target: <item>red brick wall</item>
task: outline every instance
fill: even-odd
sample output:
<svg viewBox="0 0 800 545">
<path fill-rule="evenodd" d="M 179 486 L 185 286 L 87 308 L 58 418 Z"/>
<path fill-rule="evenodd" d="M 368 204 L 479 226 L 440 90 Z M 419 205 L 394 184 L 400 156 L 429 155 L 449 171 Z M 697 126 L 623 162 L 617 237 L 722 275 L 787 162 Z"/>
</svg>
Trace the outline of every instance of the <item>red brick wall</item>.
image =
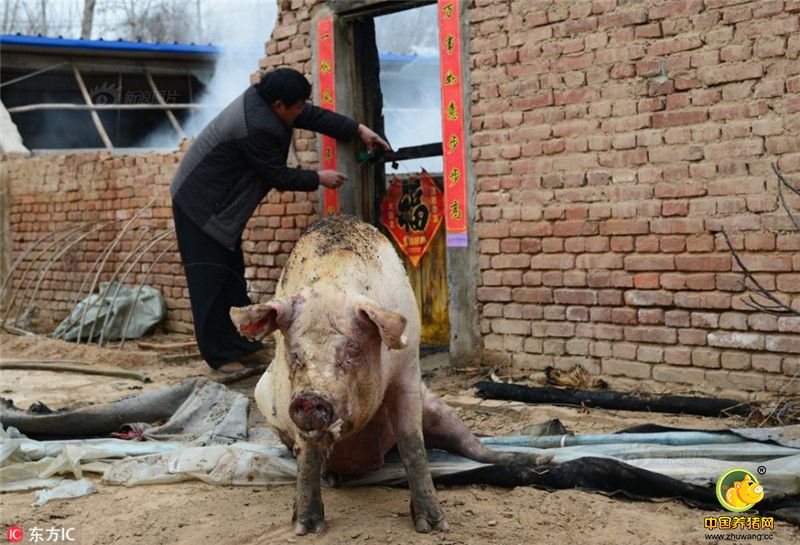
<svg viewBox="0 0 800 545">
<path fill-rule="evenodd" d="M 89 152 L 64 155 L 42 155 L 31 158 L 5 159 L 0 164 L 0 172 L 9 190 L 12 261 L 42 235 L 58 230 L 60 234 L 87 221 L 91 225 L 117 220 L 78 242 L 57 260 L 43 279 L 36 297 L 35 327 L 44 331 L 66 316 L 81 285 L 99 256 L 136 212 L 155 198 L 155 204 L 132 223 L 132 228 L 110 255 L 100 280 L 107 281 L 140 241 L 173 226 L 168 187 L 183 152 L 174 152 L 116 156 L 106 152 Z M 283 264 L 300 232 L 314 217 L 315 194 L 272 191 L 256 211 L 243 235 L 247 280 L 253 300 L 263 299 L 273 292 Z M 173 234 L 147 251 L 128 277 L 125 284 L 135 284 L 145 281 L 161 290 L 168 308 L 167 325 L 170 330 L 192 332 L 192 322 L 185 280 L 176 246 L 166 253 L 155 266 L 149 279 L 145 274 L 158 253 L 175 241 Z M 59 245 L 40 254 L 58 235 L 54 235 L 41 243 L 18 268 L 13 280 L 17 300 L 29 301 L 41 267 Z M 77 234 L 63 240 L 64 244 L 76 238 Z"/>
<path fill-rule="evenodd" d="M 477 183 L 478 220 L 473 232 L 479 239 L 482 284 L 478 292 L 487 362 L 510 361 L 517 370 L 581 363 L 592 371 L 632 379 L 757 391 L 779 389 L 800 366 L 800 321 L 755 313 L 743 304 L 738 273 L 718 233 L 724 226 L 761 282 L 800 307 L 800 234 L 793 231 L 779 203 L 770 164 L 774 162 L 796 183 L 800 178 L 800 0 L 746 2 L 741 0 L 615 1 L 474 0 L 467 9 L 470 25 L 471 136 Z M 246 233 L 251 286 L 269 293 L 295 237 L 313 217 L 313 194 L 272 194 Z M 257 75 L 271 67 L 288 65 L 312 74 L 311 13 L 323 0 L 281 0 L 278 22 Z M 49 159 L 32 159 L 31 168 L 12 160 L 7 168 L 29 202 L 14 201 L 16 222 L 34 206 L 55 207 L 36 186 L 68 183 L 73 169 Z M 102 154 L 81 176 L 82 191 L 107 177 L 120 187 L 132 187 L 107 164 L 114 159 Z M 298 163 L 309 168 L 318 164 L 314 135 L 300 130 L 295 140 Z M 142 156 L 136 160 L 163 165 L 164 179 L 153 180 L 162 192 L 178 158 L 170 154 Z M 174 308 L 185 327 L 187 318 L 182 279 L 173 267 Z M 36 234 L 15 235 L 15 252 Z M 99 212 L 81 209 L 81 217 L 100 218 Z M 155 175 L 129 170 L 133 179 Z M 29 222 L 34 234 L 44 226 Z"/>
<path fill-rule="evenodd" d="M 641 379 L 752 390 L 777 389 L 800 367 L 800 321 L 751 311 L 742 301 L 741 278 L 719 233 L 725 227 L 758 279 L 800 309 L 800 233 L 793 231 L 780 205 L 770 163 L 775 163 L 796 183 L 800 182 L 800 3 L 796 1 L 693 0 L 640 2 L 605 0 L 570 2 L 531 0 L 500 2 L 476 0 L 469 11 L 470 27 L 472 141 L 478 192 L 479 218 L 475 231 L 480 241 L 482 327 L 488 357 L 499 361 L 510 358 L 517 369 L 541 369 L 544 365 L 569 366 L 579 362 L 596 372 Z"/>
</svg>

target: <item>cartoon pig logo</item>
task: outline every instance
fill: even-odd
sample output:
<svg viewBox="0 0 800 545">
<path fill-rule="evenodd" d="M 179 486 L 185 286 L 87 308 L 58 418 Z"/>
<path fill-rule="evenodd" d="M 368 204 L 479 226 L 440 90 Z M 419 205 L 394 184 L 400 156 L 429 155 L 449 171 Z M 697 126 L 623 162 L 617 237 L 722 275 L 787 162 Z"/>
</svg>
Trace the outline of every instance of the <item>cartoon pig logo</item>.
<svg viewBox="0 0 800 545">
<path fill-rule="evenodd" d="M 747 511 L 764 498 L 764 488 L 758 482 L 754 475 L 746 469 L 736 468 L 728 471 L 719 478 L 716 488 L 717 497 L 723 507 L 729 511 L 738 512 Z"/>
</svg>

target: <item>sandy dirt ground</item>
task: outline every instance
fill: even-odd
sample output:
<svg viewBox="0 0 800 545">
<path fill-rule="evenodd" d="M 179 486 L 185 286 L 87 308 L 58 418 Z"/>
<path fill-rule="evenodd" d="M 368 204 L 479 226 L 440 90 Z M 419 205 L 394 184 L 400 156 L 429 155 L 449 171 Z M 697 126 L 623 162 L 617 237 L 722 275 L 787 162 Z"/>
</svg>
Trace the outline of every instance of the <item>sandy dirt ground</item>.
<svg viewBox="0 0 800 545">
<path fill-rule="evenodd" d="M 550 492 L 524 487 L 511 490 L 481 485 L 438 488 L 450 527 L 446 534 L 416 535 L 411 524 L 408 490 L 376 486 L 348 489 L 324 488 L 323 497 L 329 529 L 323 536 L 294 537 L 290 523 L 293 486 L 255 487 L 214 486 L 196 482 L 126 488 L 102 485 L 97 476 L 91 476 L 100 493 L 95 495 L 32 508 L 33 491 L 0 495 L 0 522 L 4 535 L 7 527 L 72 528 L 79 544 L 249 544 L 296 543 L 319 544 L 468 544 L 567 543 L 604 544 L 637 543 L 674 545 L 707 542 L 703 516 L 724 514 L 689 508 L 679 501 L 637 502 L 574 490 Z M 38 400 L 55 409 L 108 401 L 196 376 L 215 376 L 202 361 L 191 357 L 166 360 L 157 352 L 139 350 L 133 342 L 122 351 L 83 346 L 45 339 L 0 334 L 0 358 L 81 360 L 96 365 L 121 367 L 147 373 L 154 381 L 146 384 L 127 379 L 37 371 L 3 371 L 0 377 L 0 396 L 12 400 L 21 409 Z M 517 432 L 527 426 L 557 417 L 569 429 L 577 433 L 601 433 L 647 423 L 710 429 L 741 425 L 739 420 L 581 409 L 479 400 L 471 387 L 477 377 L 455 373 L 443 364 L 444 355 L 434 355 L 424 360 L 425 381 L 450 404 L 476 433 L 497 435 Z M 771 536 L 770 543 L 800 543 L 800 529 L 777 520 L 774 531 L 760 531 Z M 252 397 L 256 377 L 236 384 L 234 388 Z M 257 426 L 262 421 L 254 408 L 250 420 Z M 162 342 L 184 340 L 174 337 L 157 339 Z"/>
</svg>

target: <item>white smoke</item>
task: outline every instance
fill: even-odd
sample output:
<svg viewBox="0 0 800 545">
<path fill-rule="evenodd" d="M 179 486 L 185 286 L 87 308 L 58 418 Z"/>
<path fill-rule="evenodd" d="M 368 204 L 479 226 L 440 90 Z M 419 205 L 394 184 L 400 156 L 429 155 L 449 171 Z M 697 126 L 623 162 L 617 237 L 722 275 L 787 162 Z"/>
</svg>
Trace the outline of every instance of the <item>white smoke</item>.
<svg viewBox="0 0 800 545">
<path fill-rule="evenodd" d="M 207 41 L 222 48 L 213 75 L 208 81 L 203 81 L 206 88 L 197 103 L 216 107 L 192 110 L 190 116 L 180 125 L 189 137 L 195 137 L 210 120 L 250 85 L 250 76 L 258 67 L 259 60 L 265 55 L 264 46 L 271 34 L 277 18 L 277 5 L 275 0 L 203 0 L 203 35 L 208 37 Z M 171 126 L 148 136 L 140 145 L 151 148 L 175 148 L 179 143 L 179 137 Z"/>
</svg>

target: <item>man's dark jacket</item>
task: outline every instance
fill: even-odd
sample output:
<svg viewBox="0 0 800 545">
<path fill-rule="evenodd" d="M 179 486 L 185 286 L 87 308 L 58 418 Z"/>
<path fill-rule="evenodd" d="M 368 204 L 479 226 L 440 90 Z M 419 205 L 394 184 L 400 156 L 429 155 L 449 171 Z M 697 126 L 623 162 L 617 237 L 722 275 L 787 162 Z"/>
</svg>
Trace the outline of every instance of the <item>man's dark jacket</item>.
<svg viewBox="0 0 800 545">
<path fill-rule="evenodd" d="M 319 177 L 315 171 L 288 168 L 286 164 L 293 131 L 273 114 L 268 104 L 259 96 L 254 87 L 249 87 L 202 130 L 187 152 L 178 168 L 170 188 L 174 202 L 207 234 L 227 248 L 234 248 L 249 218 L 270 189 L 301 191 L 315 191 L 319 186 Z M 312 105 L 306 104 L 292 127 L 311 130 L 342 140 L 347 140 L 356 135 L 358 124 L 349 118 Z"/>
</svg>

